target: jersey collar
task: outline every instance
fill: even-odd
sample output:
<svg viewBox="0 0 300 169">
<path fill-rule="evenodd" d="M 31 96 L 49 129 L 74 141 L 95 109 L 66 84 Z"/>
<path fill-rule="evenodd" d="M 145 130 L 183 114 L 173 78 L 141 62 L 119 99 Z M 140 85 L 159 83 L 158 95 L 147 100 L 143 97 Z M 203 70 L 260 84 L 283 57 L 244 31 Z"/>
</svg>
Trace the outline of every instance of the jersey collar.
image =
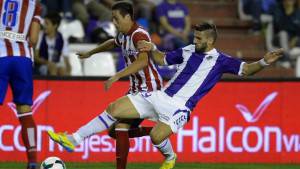
<svg viewBox="0 0 300 169">
<path fill-rule="evenodd" d="M 135 21 L 132 26 L 129 31 L 128 31 L 126 35 L 131 35 L 139 26 Z"/>
<path fill-rule="evenodd" d="M 203 53 L 206 55 L 210 55 L 214 56 L 218 55 L 218 53 L 216 49 L 214 48 L 211 50 Z"/>
</svg>

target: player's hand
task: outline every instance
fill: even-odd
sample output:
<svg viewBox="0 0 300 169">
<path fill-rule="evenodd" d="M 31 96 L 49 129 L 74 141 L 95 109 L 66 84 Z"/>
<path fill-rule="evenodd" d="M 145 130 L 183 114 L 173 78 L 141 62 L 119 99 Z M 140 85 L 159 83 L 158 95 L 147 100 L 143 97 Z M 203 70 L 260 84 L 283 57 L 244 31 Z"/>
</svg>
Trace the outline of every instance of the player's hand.
<svg viewBox="0 0 300 169">
<path fill-rule="evenodd" d="M 138 50 L 142 52 L 147 52 L 151 51 L 154 47 L 154 45 L 150 42 L 144 41 L 146 40 L 140 40 L 142 41 L 138 41 L 137 46 Z"/>
<path fill-rule="evenodd" d="M 119 78 L 117 74 L 113 76 L 106 81 L 104 83 L 104 90 L 106 91 L 111 87 L 113 83 L 119 80 Z"/>
<path fill-rule="evenodd" d="M 92 55 L 88 53 L 90 52 L 77 52 L 79 53 L 75 53 L 77 54 L 79 59 L 83 59 L 88 58 Z"/>
<path fill-rule="evenodd" d="M 282 48 L 280 49 L 279 49 L 269 52 L 266 54 L 265 53 L 264 59 L 266 63 L 271 64 L 277 61 L 283 54 L 284 50 Z"/>
</svg>

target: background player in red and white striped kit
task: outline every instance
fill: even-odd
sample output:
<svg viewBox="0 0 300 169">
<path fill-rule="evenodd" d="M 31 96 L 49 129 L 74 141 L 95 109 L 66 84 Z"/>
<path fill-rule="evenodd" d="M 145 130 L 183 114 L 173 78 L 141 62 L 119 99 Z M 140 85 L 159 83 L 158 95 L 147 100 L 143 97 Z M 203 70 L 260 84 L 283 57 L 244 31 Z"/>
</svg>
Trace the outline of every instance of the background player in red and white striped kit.
<svg viewBox="0 0 300 169">
<path fill-rule="evenodd" d="M 32 110 L 31 110 L 33 90 L 32 67 L 33 63 L 32 62 L 33 57 L 32 48 L 37 42 L 40 28 L 40 23 L 41 19 L 40 15 L 41 11 L 41 7 L 36 0 L 0 0 L 0 7 L 1 11 L 0 16 L 0 95 L 0 103 L 2 105 L 7 91 L 8 85 L 10 85 L 13 93 L 13 101 L 16 105 L 18 113 L 18 117 L 22 127 L 21 133 L 24 144 L 25 145 L 28 159 L 27 169 L 36 169 L 36 162 L 37 158 L 36 151 L 37 139 L 36 130 L 36 126 L 32 116 Z"/>
<path fill-rule="evenodd" d="M 110 105 L 110 107 L 121 107 L 126 109 L 126 104 L 133 104 L 143 106 L 138 100 L 132 100 L 131 95 L 135 95 L 138 93 L 146 93 L 151 91 L 160 90 L 162 87 L 162 80 L 153 62 L 150 58 L 147 53 L 142 53 L 138 51 L 137 42 L 144 40 L 150 42 L 151 40 L 148 32 L 138 25 L 133 18 L 133 5 L 125 1 L 121 1 L 113 4 L 112 11 L 113 21 L 119 33 L 115 39 L 111 39 L 101 44 L 96 48 L 88 52 L 78 54 L 80 58 L 87 58 L 96 53 L 110 50 L 116 47 L 120 46 L 127 66 L 132 65 L 131 69 L 125 69 L 117 73 L 118 76 L 114 76 L 105 83 L 106 89 L 110 87 L 112 83 L 123 77 L 128 76 L 130 77 L 130 89 L 128 95 L 124 97 L 126 101 L 121 98 Z M 117 169 L 126 169 L 127 157 L 129 150 L 129 137 L 139 137 L 149 135 L 152 128 L 150 127 L 143 127 L 139 128 L 139 125 L 142 121 L 142 119 L 137 119 L 133 120 L 123 120 L 116 122 L 114 127 L 110 131 L 110 135 L 116 139 L 116 149 Z M 66 136 L 72 143 L 70 144 L 78 145 L 82 140 L 91 135 L 97 133 L 97 131 L 103 124 L 107 127 L 105 120 L 99 116 L 89 122 L 72 135 Z M 167 140 L 162 146 L 163 148 L 162 152 L 166 158 L 166 162 L 172 161 L 173 165 L 175 162 L 176 156 L 172 148 L 170 141 Z M 65 148 L 72 151 L 73 145 L 66 147 L 62 144 Z M 59 136 L 60 137 L 66 138 L 65 134 Z M 130 101 L 126 100 L 130 97 Z"/>
</svg>

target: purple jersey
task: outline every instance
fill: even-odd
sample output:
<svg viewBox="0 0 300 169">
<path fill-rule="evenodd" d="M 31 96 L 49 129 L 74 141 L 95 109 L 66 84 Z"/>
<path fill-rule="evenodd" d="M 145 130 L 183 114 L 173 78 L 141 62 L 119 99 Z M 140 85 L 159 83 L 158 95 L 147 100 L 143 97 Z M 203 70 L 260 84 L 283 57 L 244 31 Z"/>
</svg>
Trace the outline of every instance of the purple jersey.
<svg viewBox="0 0 300 169">
<path fill-rule="evenodd" d="M 167 53 L 165 59 L 165 63 L 168 65 L 178 64 L 178 70 L 177 72 L 164 88 L 164 92 L 171 97 L 175 99 L 183 100 L 186 102 L 185 105 L 192 110 L 196 105 L 199 100 L 210 91 L 221 78 L 224 73 L 229 73 L 234 74 L 241 75 L 242 65 L 244 64 L 240 60 L 219 52 L 215 49 L 204 53 L 199 53 L 195 52 L 195 45 L 190 45 L 183 48 Z"/>
<path fill-rule="evenodd" d="M 185 25 L 185 18 L 188 14 L 188 10 L 186 6 L 180 3 L 171 4 L 165 1 L 164 0 L 156 9 L 156 15 L 158 19 L 163 16 L 165 16 L 170 25 L 172 25 L 175 29 L 182 30 L 184 29 Z"/>
</svg>

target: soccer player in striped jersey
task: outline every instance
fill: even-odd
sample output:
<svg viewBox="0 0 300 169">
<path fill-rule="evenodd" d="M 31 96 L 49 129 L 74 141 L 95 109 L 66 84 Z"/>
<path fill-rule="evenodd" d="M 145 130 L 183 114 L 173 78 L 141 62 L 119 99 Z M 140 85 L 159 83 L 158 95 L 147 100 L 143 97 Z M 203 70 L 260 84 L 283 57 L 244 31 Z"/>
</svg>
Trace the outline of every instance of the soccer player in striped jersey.
<svg viewBox="0 0 300 169">
<path fill-rule="evenodd" d="M 37 167 L 36 163 L 37 159 L 36 150 L 37 143 L 36 126 L 32 115 L 31 104 L 32 106 L 33 85 L 32 72 L 33 58 L 32 47 L 37 43 L 41 20 L 40 16 L 41 8 L 36 0 L 0 0 L 0 7 L 1 11 L 0 16 L 0 49 L 1 47 L 0 56 L 0 104 L 2 105 L 7 91 L 8 85 L 10 85 L 13 93 L 13 102 L 16 104 L 16 108 L 18 113 L 18 117 L 22 127 L 21 134 L 22 132 L 22 137 L 26 150 L 28 161 L 27 169 L 34 169 Z"/>
<path fill-rule="evenodd" d="M 162 87 L 162 79 L 157 70 L 153 62 L 146 52 L 138 52 L 137 42 L 144 40 L 150 42 L 151 40 L 148 32 L 136 23 L 133 18 L 133 5 L 125 1 L 116 2 L 112 7 L 112 12 L 113 22 L 119 32 L 116 38 L 108 40 L 89 52 L 79 53 L 78 52 L 79 58 L 88 58 L 96 53 L 110 50 L 116 47 L 121 47 L 123 56 L 125 60 L 126 66 L 130 68 L 117 73 L 117 76 L 114 76 L 105 83 L 106 88 L 109 88 L 112 83 L 122 77 L 129 76 L 130 80 L 130 88 L 127 96 L 124 97 L 111 104 L 108 109 L 113 109 L 121 107 L 125 109 L 133 104 L 136 105 L 142 106 L 144 105 L 138 101 L 140 100 L 130 97 L 139 93 L 147 93 L 153 91 L 160 90 Z M 143 121 L 138 116 L 137 119 L 131 120 L 120 120 L 110 129 L 110 135 L 116 139 L 116 151 L 117 169 L 126 169 L 127 157 L 129 150 L 129 137 L 139 137 L 148 135 L 153 127 L 139 127 L 139 124 Z M 80 128 L 77 132 L 73 134 L 74 138 L 70 136 L 69 137 L 73 142 L 74 145 L 78 145 L 83 139 L 92 134 L 97 133 L 98 129 L 104 119 L 97 117 L 86 125 Z M 176 156 L 172 148 L 170 141 L 167 141 L 165 145 L 166 148 L 162 150 L 166 158 L 166 163 L 171 163 L 174 167 Z M 108 126 L 105 121 L 104 123 L 107 128 Z M 103 116 L 106 119 L 110 116 Z M 133 109 L 132 111 L 137 111 L 139 110 Z M 55 133 L 51 134 L 55 137 Z M 71 150 L 75 147 L 71 146 Z M 65 138 L 64 135 L 61 136 Z"/>
</svg>

